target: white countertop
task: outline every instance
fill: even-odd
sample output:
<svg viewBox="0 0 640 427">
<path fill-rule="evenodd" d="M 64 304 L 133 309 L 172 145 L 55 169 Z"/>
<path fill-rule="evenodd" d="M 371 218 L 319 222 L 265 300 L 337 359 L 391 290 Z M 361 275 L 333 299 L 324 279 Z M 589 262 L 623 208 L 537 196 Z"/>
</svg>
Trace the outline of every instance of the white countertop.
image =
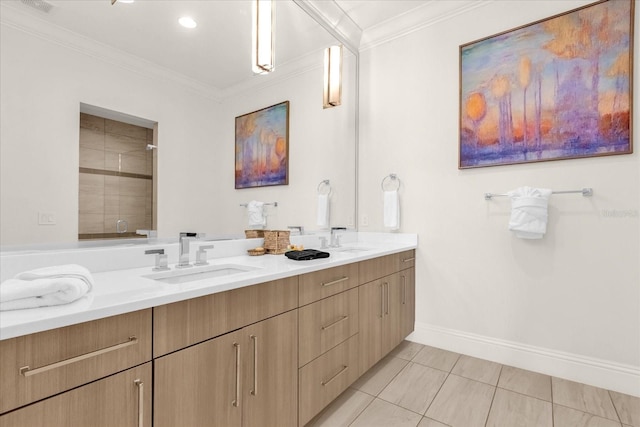
<svg viewBox="0 0 640 427">
<path fill-rule="evenodd" d="M 29 254 L 3 254 L 0 258 L 3 269 L 15 270 L 28 265 L 30 268 L 51 265 L 53 261 L 82 264 L 78 259 L 83 260 L 92 273 L 95 283 L 93 291 L 86 297 L 67 305 L 0 312 L 0 340 L 71 325 L 211 294 L 351 263 L 417 248 L 417 234 L 351 233 L 350 242 L 344 242 L 342 250 L 326 250 L 332 254 L 329 258 L 306 261 L 293 261 L 282 255 L 249 256 L 243 254 L 253 243 L 246 240 L 213 243 L 223 247 L 208 260 L 210 266 L 239 265 L 254 269 L 246 272 L 176 284 L 169 284 L 144 277 L 151 274 L 152 257 L 140 257 L 144 266 L 130 268 L 131 261 L 118 263 L 119 259 L 127 258 L 127 252 L 132 248 L 112 248 L 87 255 L 87 251 L 67 252 L 63 255 L 47 253 Z M 306 241 L 312 243 L 307 236 L 291 237 L 292 243 Z M 105 270 L 105 255 L 115 269 Z M 137 247 L 136 254 L 144 253 L 143 248 Z M 101 257 L 98 263 L 91 256 Z M 219 251 L 226 251 L 230 256 L 225 256 Z"/>
</svg>

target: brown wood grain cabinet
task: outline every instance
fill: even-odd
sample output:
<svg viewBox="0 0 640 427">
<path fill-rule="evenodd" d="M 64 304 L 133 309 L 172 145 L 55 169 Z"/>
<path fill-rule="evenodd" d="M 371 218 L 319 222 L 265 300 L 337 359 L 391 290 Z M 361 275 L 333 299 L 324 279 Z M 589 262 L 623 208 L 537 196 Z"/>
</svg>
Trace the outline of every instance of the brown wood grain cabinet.
<svg viewBox="0 0 640 427">
<path fill-rule="evenodd" d="M 151 361 L 141 365 L 122 372 L 40 401 L 0 416 L 0 427 L 49 427 L 54 426 L 77 427 L 152 427 L 151 415 L 153 386 Z"/>
<path fill-rule="evenodd" d="M 358 286 L 360 284 L 358 263 L 352 263 L 346 265 L 335 267 L 306 274 L 299 276 L 299 305 L 302 306 Z"/>
<path fill-rule="evenodd" d="M 5 412 L 118 372 L 151 360 L 151 309 L 148 309 L 125 314 L 0 341 L 0 414 Z"/>
<path fill-rule="evenodd" d="M 154 426 L 218 426 L 223 427 L 248 426 L 296 426 L 297 419 L 297 312 L 291 311 L 255 324 L 156 359 L 155 366 Z"/>
</svg>

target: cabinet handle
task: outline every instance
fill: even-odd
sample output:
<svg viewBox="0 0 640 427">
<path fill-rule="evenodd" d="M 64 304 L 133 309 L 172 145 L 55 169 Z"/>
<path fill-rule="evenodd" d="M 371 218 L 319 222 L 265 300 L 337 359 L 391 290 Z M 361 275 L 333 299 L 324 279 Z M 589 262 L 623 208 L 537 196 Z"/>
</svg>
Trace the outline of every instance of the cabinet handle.
<svg viewBox="0 0 640 427">
<path fill-rule="evenodd" d="M 406 303 L 406 294 L 407 290 L 406 285 L 406 276 L 404 275 L 401 276 L 403 283 L 403 288 L 402 301 L 402 305 L 405 305 Z"/>
<path fill-rule="evenodd" d="M 380 295 L 381 301 L 381 305 L 380 318 L 383 318 L 384 314 L 384 284 L 381 284 L 380 287 L 380 291 L 381 291 Z"/>
<path fill-rule="evenodd" d="M 253 341 L 254 351 L 254 362 L 253 385 L 253 390 L 250 391 L 250 395 L 257 396 L 258 388 L 258 379 L 257 381 L 258 373 L 257 375 L 258 367 L 258 340 L 256 335 L 250 335 L 250 337 Z"/>
<path fill-rule="evenodd" d="M 328 325 L 324 326 L 321 327 L 322 330 L 326 330 L 331 328 L 341 322 L 349 318 L 349 316 L 347 315 L 342 315 L 341 318 L 333 322 Z"/>
<path fill-rule="evenodd" d="M 77 362 L 86 359 L 110 352 L 136 344 L 138 341 L 137 337 L 131 336 L 128 341 L 111 346 L 88 353 L 67 359 L 54 363 L 37 368 L 32 369 L 28 366 L 26 366 L 19 368 L 19 373 L 26 377 L 47 371 L 53 369 Z"/>
<path fill-rule="evenodd" d="M 144 427 L 144 385 L 143 380 L 137 379 L 133 382 L 137 386 L 138 394 L 138 427 Z"/>
<path fill-rule="evenodd" d="M 235 394 L 235 398 L 232 402 L 233 407 L 239 407 L 240 403 L 240 368 L 241 370 L 240 363 L 240 345 L 237 343 L 232 343 L 235 348 L 236 362 L 236 373 Z"/>
<path fill-rule="evenodd" d="M 325 282 L 321 283 L 321 286 L 324 287 L 331 286 L 340 283 L 349 279 L 349 277 L 347 276 L 343 276 L 343 277 L 329 282 Z"/>
<path fill-rule="evenodd" d="M 325 381 L 321 381 L 321 385 L 324 386 L 328 385 L 330 383 L 341 374 L 347 370 L 348 368 L 348 366 L 347 365 L 343 365 L 341 369 L 334 375 L 329 379 Z"/>
<path fill-rule="evenodd" d="M 410 257 L 412 258 L 407 258 L 402 260 L 403 263 L 410 262 L 415 260 L 415 257 Z"/>
<path fill-rule="evenodd" d="M 389 313 L 389 284 L 390 283 L 386 282 L 383 284 L 386 285 L 386 306 L 385 315 L 388 315 Z"/>
</svg>

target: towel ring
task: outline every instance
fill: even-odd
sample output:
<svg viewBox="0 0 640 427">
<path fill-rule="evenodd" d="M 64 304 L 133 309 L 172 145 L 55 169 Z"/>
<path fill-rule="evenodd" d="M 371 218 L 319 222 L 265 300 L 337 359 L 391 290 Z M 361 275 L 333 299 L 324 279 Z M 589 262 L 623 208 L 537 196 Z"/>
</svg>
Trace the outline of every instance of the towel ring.
<svg viewBox="0 0 640 427">
<path fill-rule="evenodd" d="M 332 191 L 331 185 L 330 184 L 330 180 L 327 179 L 322 181 L 318 184 L 317 189 L 318 194 L 326 195 L 330 195 Z M 323 190 L 325 191 L 327 192 L 323 192 Z"/>
<path fill-rule="evenodd" d="M 381 186 L 381 187 L 383 191 L 388 191 L 399 190 L 401 183 L 400 179 L 398 178 L 396 174 L 392 173 L 382 179 Z M 393 182 L 394 180 L 396 183 L 396 188 L 394 188 L 390 190 L 385 189 L 385 183 L 387 183 L 387 181 Z"/>
</svg>

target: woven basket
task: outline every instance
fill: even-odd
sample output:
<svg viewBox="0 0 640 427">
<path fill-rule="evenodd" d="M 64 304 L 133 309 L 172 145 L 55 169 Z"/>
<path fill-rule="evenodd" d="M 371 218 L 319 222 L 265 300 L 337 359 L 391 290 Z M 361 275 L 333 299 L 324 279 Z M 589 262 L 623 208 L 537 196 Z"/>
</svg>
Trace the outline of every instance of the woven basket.
<svg viewBox="0 0 640 427">
<path fill-rule="evenodd" d="M 263 238 L 264 236 L 264 230 L 245 230 L 245 235 L 247 239 L 252 238 Z"/>
<path fill-rule="evenodd" d="M 266 252 L 264 248 L 260 248 L 262 249 L 251 249 L 247 250 L 248 254 L 251 256 L 257 256 L 264 255 Z"/>
<path fill-rule="evenodd" d="M 289 235 L 290 237 L 290 231 L 286 230 L 264 230 L 264 247 L 268 254 L 282 254 L 286 252 L 290 242 Z"/>
</svg>

